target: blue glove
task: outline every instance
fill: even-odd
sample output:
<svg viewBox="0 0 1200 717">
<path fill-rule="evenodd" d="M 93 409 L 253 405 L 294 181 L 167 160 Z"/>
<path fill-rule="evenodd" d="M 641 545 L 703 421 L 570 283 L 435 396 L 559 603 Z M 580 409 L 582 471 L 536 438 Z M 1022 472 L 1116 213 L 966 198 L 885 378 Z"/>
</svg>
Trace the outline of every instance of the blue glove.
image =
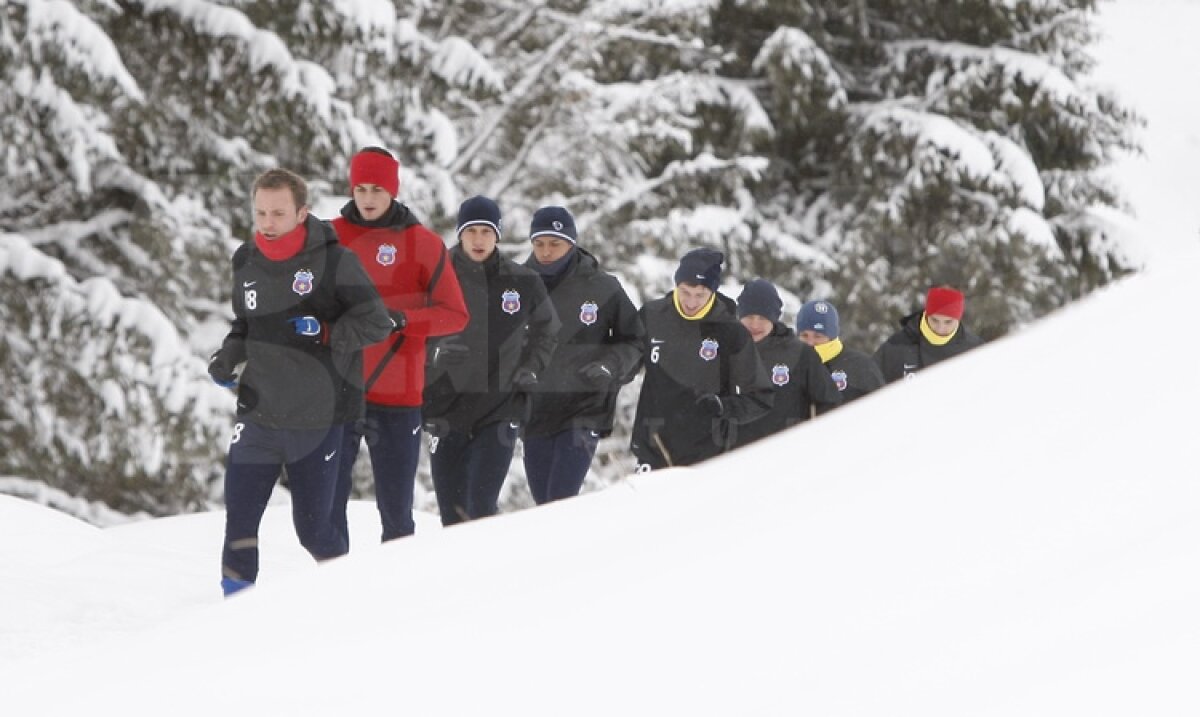
<svg viewBox="0 0 1200 717">
<path fill-rule="evenodd" d="M 324 324 L 314 316 L 306 315 L 307 316 L 294 317 L 287 319 L 292 326 L 297 339 L 301 341 L 315 343 L 324 343 L 327 332 Z"/>
<path fill-rule="evenodd" d="M 219 386 L 231 389 L 235 388 L 237 384 L 237 374 L 224 358 L 219 350 L 211 355 L 208 367 L 208 372 L 213 381 Z"/>
</svg>

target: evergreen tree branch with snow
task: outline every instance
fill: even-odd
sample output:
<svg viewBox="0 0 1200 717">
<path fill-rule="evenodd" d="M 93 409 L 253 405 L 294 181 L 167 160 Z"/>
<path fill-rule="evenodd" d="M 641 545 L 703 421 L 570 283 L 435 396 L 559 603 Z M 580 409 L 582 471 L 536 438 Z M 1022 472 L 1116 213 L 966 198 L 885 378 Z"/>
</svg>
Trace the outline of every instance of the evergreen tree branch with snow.
<svg viewBox="0 0 1200 717">
<path fill-rule="evenodd" d="M 247 189 L 257 173 L 279 164 L 308 178 L 317 202 L 345 198 L 347 159 L 363 145 L 380 144 L 398 153 L 403 167 L 402 201 L 447 237 L 460 199 L 479 192 L 498 198 L 509 220 L 505 252 L 525 256 L 524 226 L 536 206 L 563 203 L 578 219 L 581 243 L 622 279 L 637 304 L 668 290 L 677 257 L 700 244 L 723 250 L 731 282 L 764 276 L 782 288 L 791 311 L 807 298 L 836 300 L 847 341 L 870 346 L 882 339 L 932 283 L 951 283 L 967 292 L 971 326 L 986 337 L 997 337 L 1138 268 L 1137 254 L 1107 223 L 1124 200 L 1103 172 L 1118 152 L 1136 150 L 1139 119 L 1118 99 L 1088 83 L 1096 1 L 696 0 L 489 2 L 126 0 L 15 0 L 0 11 L 0 316 L 6 328 L 0 362 L 6 393 L 0 418 L 0 473 L 23 477 L 123 512 L 159 514 L 219 505 L 221 463 L 232 414 L 232 396 L 207 382 L 203 362 L 228 327 L 228 256 L 252 231 Z M 625 447 L 637 381 L 623 392 L 617 431 L 600 446 L 589 487 L 617 480 L 633 466 Z"/>
</svg>

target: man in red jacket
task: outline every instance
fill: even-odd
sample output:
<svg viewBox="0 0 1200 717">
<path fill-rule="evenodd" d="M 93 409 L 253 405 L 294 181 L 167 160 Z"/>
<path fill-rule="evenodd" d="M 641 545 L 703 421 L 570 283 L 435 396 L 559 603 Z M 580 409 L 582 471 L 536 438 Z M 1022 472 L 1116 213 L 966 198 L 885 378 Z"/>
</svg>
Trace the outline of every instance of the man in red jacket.
<svg viewBox="0 0 1200 717">
<path fill-rule="evenodd" d="M 340 243 L 354 252 L 375 284 L 396 326 L 391 337 L 364 349 L 363 376 L 366 399 L 366 417 L 362 425 L 346 432 L 334 508 L 334 522 L 347 532 L 346 509 L 352 487 L 352 471 L 362 438 L 366 437 L 373 470 L 376 499 L 382 522 L 382 540 L 387 541 L 415 533 L 412 514 L 414 485 L 421 440 L 423 389 L 425 381 L 426 337 L 458 333 L 467 325 L 468 315 L 460 286 L 440 237 L 419 223 L 409 208 L 396 200 L 399 188 L 399 162 L 387 151 L 377 147 L 366 147 L 351 159 L 349 174 L 352 198 L 332 222 Z"/>
</svg>

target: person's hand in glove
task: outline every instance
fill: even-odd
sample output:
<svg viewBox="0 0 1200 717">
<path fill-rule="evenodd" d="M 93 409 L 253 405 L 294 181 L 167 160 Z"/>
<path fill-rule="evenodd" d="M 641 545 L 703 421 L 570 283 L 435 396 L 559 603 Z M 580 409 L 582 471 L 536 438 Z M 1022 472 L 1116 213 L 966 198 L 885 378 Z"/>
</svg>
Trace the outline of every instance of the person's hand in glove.
<svg viewBox="0 0 1200 717">
<path fill-rule="evenodd" d="M 529 392 L 539 381 L 534 371 L 527 368 L 520 368 L 515 374 L 513 380 L 514 387 L 519 391 Z"/>
<path fill-rule="evenodd" d="M 314 316 L 306 315 L 307 316 L 292 317 L 287 320 L 294 330 L 294 339 L 301 343 L 312 343 L 317 344 L 326 343 L 328 331 L 326 325 Z"/>
<path fill-rule="evenodd" d="M 208 365 L 208 372 L 213 381 L 219 386 L 231 389 L 235 388 L 237 384 L 237 375 L 232 366 L 224 358 L 220 350 L 218 350 L 211 355 Z"/>
<path fill-rule="evenodd" d="M 461 343 L 450 341 L 440 343 L 435 347 L 432 362 L 435 367 L 440 368 L 446 368 L 456 366 L 465 362 L 470 354 L 470 348 Z"/>
<path fill-rule="evenodd" d="M 715 394 L 706 394 L 699 397 L 695 404 L 698 411 L 707 416 L 714 418 L 719 418 L 724 414 L 725 408 L 723 403 L 719 396 Z"/>
<path fill-rule="evenodd" d="M 591 386 L 600 389 L 607 388 L 612 382 L 614 378 L 613 372 L 602 362 L 596 361 L 585 365 L 578 371 L 585 382 Z"/>
<path fill-rule="evenodd" d="M 403 332 L 403 331 L 407 325 L 407 316 L 403 311 L 395 310 L 396 311 L 389 310 L 389 315 L 394 324 L 393 333 Z"/>
</svg>

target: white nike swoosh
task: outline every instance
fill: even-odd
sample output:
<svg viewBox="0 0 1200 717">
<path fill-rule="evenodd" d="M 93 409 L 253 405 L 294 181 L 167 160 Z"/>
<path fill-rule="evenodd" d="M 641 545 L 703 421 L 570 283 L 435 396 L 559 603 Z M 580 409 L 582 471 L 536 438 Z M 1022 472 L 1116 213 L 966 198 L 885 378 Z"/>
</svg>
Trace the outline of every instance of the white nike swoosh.
<svg viewBox="0 0 1200 717">
<path fill-rule="evenodd" d="M 665 343 L 665 340 L 658 339 L 652 338 L 651 340 L 651 344 L 661 344 Z"/>
<path fill-rule="evenodd" d="M 416 435 L 420 432 L 421 428 L 422 427 L 418 425 L 412 432 L 412 435 Z"/>
<path fill-rule="evenodd" d="M 243 282 L 243 286 L 244 288 L 248 288 L 253 286 L 256 285 L 257 281 L 246 281 L 248 282 Z"/>
<path fill-rule="evenodd" d="M 330 461 L 337 451 L 334 451 L 327 455 L 325 455 L 324 459 L 326 462 Z"/>
</svg>

